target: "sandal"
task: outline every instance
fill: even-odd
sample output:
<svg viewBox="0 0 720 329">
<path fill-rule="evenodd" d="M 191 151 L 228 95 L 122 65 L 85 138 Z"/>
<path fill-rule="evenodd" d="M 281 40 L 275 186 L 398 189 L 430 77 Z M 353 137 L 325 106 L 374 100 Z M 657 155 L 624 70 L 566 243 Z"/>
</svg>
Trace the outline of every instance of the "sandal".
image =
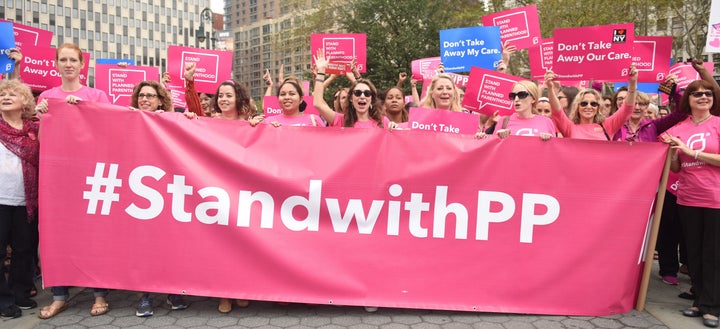
<svg viewBox="0 0 720 329">
<path fill-rule="evenodd" d="M 38 313 L 38 317 L 41 319 L 49 319 L 53 317 L 67 309 L 67 302 L 61 306 L 56 308 L 51 306 L 46 306 L 41 309 Z"/>
<path fill-rule="evenodd" d="M 238 299 L 236 300 L 235 301 L 236 305 L 241 308 L 247 308 L 249 305 L 249 301 L 247 300 L 242 299 Z"/>
<path fill-rule="evenodd" d="M 105 314 L 109 311 L 109 304 L 107 303 L 94 303 L 91 308 L 90 314 L 93 316 L 97 316 Z"/>
<path fill-rule="evenodd" d="M 218 310 L 219 312 L 224 314 L 229 313 L 232 311 L 232 301 L 229 299 L 228 299 L 222 298 L 224 299 L 220 299 Z"/>
</svg>

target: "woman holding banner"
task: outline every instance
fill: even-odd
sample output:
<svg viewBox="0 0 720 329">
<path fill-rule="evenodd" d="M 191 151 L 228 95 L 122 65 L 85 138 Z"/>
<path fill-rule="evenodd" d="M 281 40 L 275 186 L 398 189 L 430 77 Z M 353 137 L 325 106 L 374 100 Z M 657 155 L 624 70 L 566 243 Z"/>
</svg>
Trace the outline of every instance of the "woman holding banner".
<svg viewBox="0 0 720 329">
<path fill-rule="evenodd" d="M 61 78 L 62 82 L 60 86 L 49 89 L 40 94 L 36 108 L 37 112 L 44 113 L 48 111 L 48 98 L 59 99 L 63 99 L 70 104 L 76 104 L 80 101 L 84 101 L 106 103 L 110 103 L 107 94 L 103 91 L 82 85 L 80 79 L 81 71 L 85 65 L 81 50 L 77 45 L 65 43 L 58 47 L 56 51 L 56 60 L 55 64 Z M 38 314 L 38 318 L 45 319 L 53 317 L 67 308 L 67 300 L 69 297 L 69 287 L 65 286 L 51 288 L 53 296 L 53 302 L 48 306 L 43 307 Z M 95 288 L 94 293 L 95 301 L 91 308 L 90 314 L 94 316 L 104 314 L 109 311 L 109 306 L 106 301 L 107 289 Z"/>
<path fill-rule="evenodd" d="M 282 125 L 295 126 L 306 126 L 325 127 L 325 123 L 321 118 L 314 114 L 303 113 L 308 105 L 303 99 L 304 93 L 299 80 L 295 78 L 291 77 L 284 80 L 280 85 L 278 89 L 278 102 L 282 108 L 282 113 L 277 115 L 271 116 L 267 118 L 266 123 L 278 127 Z"/>
<path fill-rule="evenodd" d="M 715 101 L 720 94 L 715 84 L 700 79 L 689 84 L 684 93 L 678 110 L 690 116 L 663 134 L 663 140 L 671 145 L 675 152 L 672 157 L 671 170 L 680 174 L 677 195 L 678 210 L 683 225 L 687 248 L 689 267 L 693 288 L 697 296 L 692 306 L 682 312 L 685 316 L 694 317 L 702 316 L 704 325 L 708 327 L 718 327 L 718 315 L 720 315 L 720 186 L 720 118 L 712 114 L 720 105 Z"/>
<path fill-rule="evenodd" d="M 81 72 L 85 64 L 81 49 L 76 45 L 67 43 L 58 47 L 56 51 L 56 60 L 55 64 L 62 81 L 61 85 L 42 92 L 38 98 L 38 103 L 36 110 L 42 113 L 47 112 L 47 98 L 60 99 L 65 99 L 67 103 L 74 104 L 81 100 L 93 102 L 110 103 L 108 96 L 104 91 L 82 85 L 80 79 Z"/>
<path fill-rule="evenodd" d="M 134 110 L 141 110 L 155 112 L 159 112 L 172 111 L 172 101 L 166 89 L 159 83 L 155 81 L 142 81 L 136 85 L 131 96 L 131 103 L 130 108 Z"/>
<path fill-rule="evenodd" d="M 407 109 L 405 107 L 405 96 L 402 90 L 399 87 L 395 86 L 387 90 L 385 94 L 385 101 L 386 115 L 388 119 L 392 122 L 399 123 L 403 123 L 408 122 L 408 118 L 409 114 Z"/>
<path fill-rule="evenodd" d="M 512 91 L 508 96 L 513 102 L 515 113 L 508 116 L 498 118 L 496 122 L 502 125 L 501 129 L 495 131 L 499 138 L 505 138 L 511 134 L 526 136 L 538 136 L 545 141 L 556 135 L 556 129 L 551 119 L 544 116 L 535 114 L 535 108 L 538 103 L 539 95 L 539 91 L 537 85 L 531 81 L 525 80 L 521 80 L 513 85 Z M 476 138 L 485 138 L 485 132 L 481 131 L 476 134 Z"/>
<path fill-rule="evenodd" d="M 637 82 L 637 70 L 633 64 L 630 70 L 627 96 L 620 110 L 606 119 L 598 109 L 602 100 L 600 93 L 593 89 L 584 89 L 576 96 L 571 106 L 571 112 L 569 118 L 565 114 L 560 104 L 557 93 L 554 87 L 556 75 L 552 71 L 548 70 L 545 75 L 545 83 L 548 91 L 548 95 L 553 113 L 553 120 L 558 130 L 564 137 L 569 138 L 599 140 L 610 140 L 621 128 L 631 115 L 635 105 Z"/>
<path fill-rule="evenodd" d="M 349 97 L 347 101 L 347 113 L 338 113 L 333 111 L 323 98 L 325 89 L 324 82 L 325 71 L 328 65 L 328 61 L 325 57 L 322 49 L 318 49 L 315 59 L 318 79 L 316 77 L 313 94 L 315 106 L 323 118 L 332 126 L 353 127 L 360 128 L 387 127 L 393 129 L 397 127 L 396 123 L 390 121 L 381 114 L 379 101 L 376 88 L 369 80 L 361 79 L 354 81 L 349 89 Z"/>
<path fill-rule="evenodd" d="M 451 76 L 444 74 L 439 74 L 434 76 L 428 88 L 428 94 L 422 102 L 422 107 L 434 109 L 450 110 L 456 112 L 462 112 L 463 110 L 460 101 L 458 90 Z"/>
<path fill-rule="evenodd" d="M 16 318 L 22 315 L 21 309 L 35 308 L 38 304 L 30 298 L 30 290 L 34 287 L 35 261 L 38 239 L 38 183 L 39 157 L 38 122 L 33 120 L 35 103 L 31 90 L 17 79 L 0 81 L 0 260 L 0 318 Z M 8 244 L 12 249 L 11 267 L 7 268 L 5 262 Z"/>
</svg>

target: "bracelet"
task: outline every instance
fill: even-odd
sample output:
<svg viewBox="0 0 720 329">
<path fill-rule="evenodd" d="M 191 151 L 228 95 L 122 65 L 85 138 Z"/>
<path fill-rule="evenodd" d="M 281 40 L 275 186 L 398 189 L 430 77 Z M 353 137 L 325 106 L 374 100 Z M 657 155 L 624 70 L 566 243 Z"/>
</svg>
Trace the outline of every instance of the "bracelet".
<svg viewBox="0 0 720 329">
<path fill-rule="evenodd" d="M 694 159 L 695 159 L 697 160 L 699 156 L 700 152 L 701 151 L 697 150 L 695 152 Z"/>
<path fill-rule="evenodd" d="M 320 78 L 316 78 L 314 81 L 322 83 L 324 83 L 325 80 Z"/>
</svg>

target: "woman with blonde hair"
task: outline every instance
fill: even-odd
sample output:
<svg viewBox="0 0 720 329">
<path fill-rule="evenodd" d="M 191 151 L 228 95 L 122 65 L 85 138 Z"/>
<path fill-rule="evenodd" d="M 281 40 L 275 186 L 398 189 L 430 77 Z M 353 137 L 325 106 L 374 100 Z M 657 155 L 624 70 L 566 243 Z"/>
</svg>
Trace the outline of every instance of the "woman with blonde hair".
<svg viewBox="0 0 720 329">
<path fill-rule="evenodd" d="M 552 120 L 544 116 L 536 114 L 535 108 L 538 104 L 539 92 L 537 85 L 531 81 L 525 80 L 521 80 L 513 85 L 512 92 L 509 93 L 509 97 L 513 102 L 514 114 L 497 118 L 497 125 L 500 125 L 499 129 L 495 128 L 494 131 L 500 138 L 505 138 L 511 134 L 521 136 L 538 136 L 543 140 L 548 140 L 557 133 Z M 479 131 L 476 135 L 477 138 L 483 138 L 486 132 Z"/>
<path fill-rule="evenodd" d="M 437 75 L 432 79 L 427 91 L 425 99 L 422 102 L 422 107 L 426 108 L 448 110 L 456 112 L 462 112 L 463 110 L 460 101 L 460 95 L 452 77 L 443 73 Z"/>
<path fill-rule="evenodd" d="M 37 308 L 37 303 L 30 298 L 30 290 L 34 287 L 35 253 L 38 241 L 38 180 L 39 156 L 38 123 L 34 120 L 35 108 L 34 98 L 29 88 L 17 80 L 1 80 L 0 85 L 0 248 L 0 260 L 6 259 L 8 244 L 12 249 L 12 264 L 8 269 L 4 261 L 0 262 L 0 300 L 0 316 L 4 318 L 15 318 L 21 316 L 21 309 Z"/>
</svg>

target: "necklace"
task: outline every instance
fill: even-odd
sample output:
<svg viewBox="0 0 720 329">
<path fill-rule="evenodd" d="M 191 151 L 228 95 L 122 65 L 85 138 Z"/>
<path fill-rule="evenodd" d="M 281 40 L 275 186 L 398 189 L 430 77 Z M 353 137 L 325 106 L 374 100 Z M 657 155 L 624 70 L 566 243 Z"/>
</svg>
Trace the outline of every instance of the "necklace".
<svg viewBox="0 0 720 329">
<path fill-rule="evenodd" d="M 691 119 L 691 120 L 696 126 L 709 119 L 712 115 L 713 114 L 708 114 L 706 117 L 700 120 L 696 121 L 695 120 L 692 116 Z"/>
</svg>

